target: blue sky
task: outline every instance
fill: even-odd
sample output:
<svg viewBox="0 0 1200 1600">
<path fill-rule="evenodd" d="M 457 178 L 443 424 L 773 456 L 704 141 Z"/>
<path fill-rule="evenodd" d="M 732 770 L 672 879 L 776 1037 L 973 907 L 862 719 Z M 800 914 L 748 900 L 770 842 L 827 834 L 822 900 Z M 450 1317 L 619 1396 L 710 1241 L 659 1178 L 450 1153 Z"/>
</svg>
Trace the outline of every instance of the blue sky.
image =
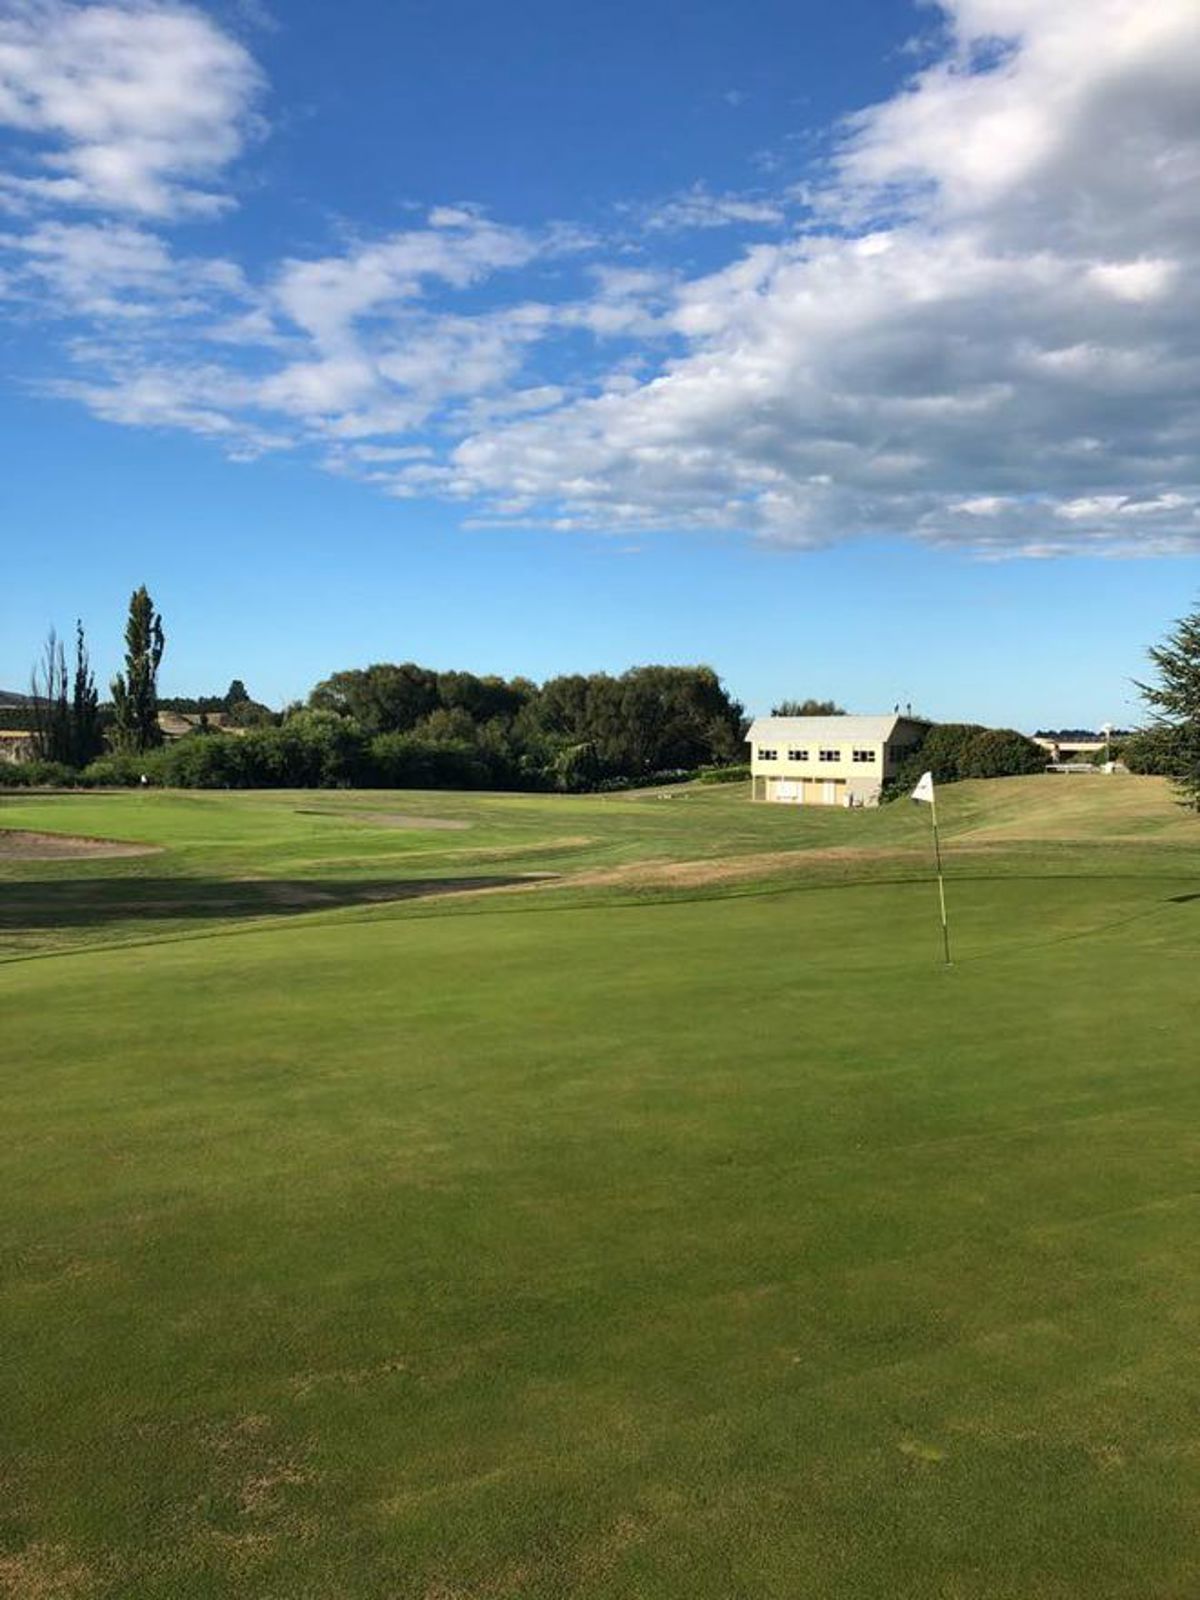
<svg viewBox="0 0 1200 1600">
<path fill-rule="evenodd" d="M 540 677 L 658 660 L 711 662 L 754 711 L 785 695 L 829 694 L 862 711 L 910 700 L 930 715 L 1044 726 L 1132 719 L 1145 649 L 1200 590 L 1200 273 L 1200 11 L 1187 0 L 951 0 L 946 4 L 559 4 L 211 3 L 0 1 L 0 302 L 3 306 L 0 686 L 22 688 L 46 626 L 84 617 L 101 672 L 115 670 L 128 591 L 146 581 L 168 622 L 163 692 L 220 692 L 235 674 L 272 704 L 302 695 L 329 670 L 385 658 Z"/>
</svg>

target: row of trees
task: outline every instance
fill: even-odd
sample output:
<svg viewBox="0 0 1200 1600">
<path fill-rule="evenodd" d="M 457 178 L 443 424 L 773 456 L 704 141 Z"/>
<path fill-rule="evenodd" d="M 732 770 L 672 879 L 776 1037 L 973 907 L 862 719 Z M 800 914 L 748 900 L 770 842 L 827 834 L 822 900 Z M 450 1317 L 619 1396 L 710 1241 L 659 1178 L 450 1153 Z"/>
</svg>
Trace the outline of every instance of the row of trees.
<svg viewBox="0 0 1200 1600">
<path fill-rule="evenodd" d="M 82 769 L 101 752 L 104 743 L 100 725 L 99 702 L 81 621 L 76 624 L 74 671 L 69 674 L 64 643 L 52 628 L 31 675 L 31 729 L 35 750 L 40 759 Z"/>
<path fill-rule="evenodd" d="M 125 670 L 111 680 L 111 704 L 102 712 L 82 622 L 76 622 L 73 672 L 68 673 L 65 646 L 52 627 L 30 677 L 29 724 L 36 756 L 42 761 L 82 770 L 107 747 L 132 755 L 156 748 L 163 741 L 158 719 L 157 676 L 165 645 L 163 624 L 144 585 L 132 594 L 125 630 Z"/>
<path fill-rule="evenodd" d="M 100 704 L 81 622 L 76 625 L 73 671 L 62 640 L 52 630 L 33 674 L 29 716 L 37 755 L 67 778 L 83 771 L 95 782 L 154 781 L 195 786 L 374 784 L 401 787 L 442 786 L 583 790 L 737 763 L 744 755 L 745 714 L 710 667 L 643 666 L 621 674 L 562 675 L 543 682 L 435 670 L 410 662 L 339 671 L 316 685 L 307 701 L 277 715 L 254 701 L 236 678 L 224 697 L 160 702 L 156 683 L 166 643 L 162 619 L 144 585 L 132 594 L 125 629 L 125 669 L 112 680 L 110 706 Z M 1118 753 L 1132 771 L 1165 773 L 1175 779 L 1183 802 L 1200 811 L 1200 613 L 1197 609 L 1150 652 L 1158 680 L 1139 686 L 1155 717 L 1151 726 L 1121 740 Z M 904 794 L 926 769 L 940 782 L 1043 771 L 1045 751 L 1018 731 L 942 723 L 931 728 L 891 786 Z M 247 730 L 238 737 L 207 727 L 165 749 L 158 715 L 163 706 L 201 714 L 221 712 L 221 722 Z M 842 715 L 835 701 L 783 700 L 772 715 Z"/>
<path fill-rule="evenodd" d="M 563 675 L 538 685 L 525 678 L 480 677 L 466 672 L 440 672 L 409 662 L 339 672 L 318 684 L 309 697 L 308 710 L 336 715 L 371 739 L 381 735 L 406 736 L 417 745 L 477 750 L 507 769 L 550 780 L 559 788 L 587 788 L 606 778 L 637 779 L 651 774 L 737 760 L 741 754 L 745 714 L 710 667 L 643 666 L 621 674 Z"/>
<path fill-rule="evenodd" d="M 306 703 L 276 714 L 252 701 L 239 679 L 221 699 L 159 701 L 156 680 L 166 641 L 161 619 L 144 587 L 132 595 L 126 631 L 125 671 L 114 680 L 111 707 L 99 706 L 81 628 L 77 632 L 77 682 L 85 688 L 71 700 L 62 646 L 51 634 L 44 668 L 34 672 L 33 716 L 38 757 L 66 774 L 86 768 L 89 782 L 149 781 L 196 786 L 347 784 L 584 790 L 637 782 L 735 761 L 743 754 L 744 712 L 709 667 L 644 666 L 620 674 L 565 675 L 543 682 L 437 671 L 414 663 L 382 663 L 336 673 L 315 686 Z M 164 747 L 159 710 L 174 708 L 198 717 L 194 733 Z M 219 710 L 221 729 L 207 720 Z M 61 774 L 46 770 L 46 782 Z"/>
</svg>

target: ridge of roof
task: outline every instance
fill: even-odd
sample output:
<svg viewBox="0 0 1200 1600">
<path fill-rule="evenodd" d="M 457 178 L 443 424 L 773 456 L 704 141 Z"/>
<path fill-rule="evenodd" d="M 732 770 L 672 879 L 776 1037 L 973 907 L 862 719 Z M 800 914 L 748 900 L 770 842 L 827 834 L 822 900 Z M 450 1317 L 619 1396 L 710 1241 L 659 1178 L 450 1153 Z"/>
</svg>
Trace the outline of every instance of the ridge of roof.
<svg viewBox="0 0 1200 1600">
<path fill-rule="evenodd" d="M 845 740 L 856 738 L 887 741 L 893 734 L 898 724 L 906 722 L 927 726 L 926 720 L 899 713 L 882 714 L 847 714 L 831 716 L 761 717 L 752 720 L 746 739 L 777 738 Z"/>
</svg>

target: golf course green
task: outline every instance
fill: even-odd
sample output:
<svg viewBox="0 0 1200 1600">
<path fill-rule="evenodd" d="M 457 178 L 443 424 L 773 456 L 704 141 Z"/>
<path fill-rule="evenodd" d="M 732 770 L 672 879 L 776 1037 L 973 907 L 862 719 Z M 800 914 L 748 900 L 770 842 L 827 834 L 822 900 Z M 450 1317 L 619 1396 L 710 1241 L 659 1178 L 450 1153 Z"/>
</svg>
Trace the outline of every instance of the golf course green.
<svg viewBox="0 0 1200 1600">
<path fill-rule="evenodd" d="M 0 800 L 0 1596 L 53 1600 L 1176 1600 L 1200 1594 L 1200 985 L 1200 827 L 1158 779 L 1083 774 L 960 783 L 939 798 L 955 964 L 943 965 L 925 806 L 848 812 L 752 804 L 733 786 L 586 797 L 367 792 L 13 794 Z"/>
</svg>

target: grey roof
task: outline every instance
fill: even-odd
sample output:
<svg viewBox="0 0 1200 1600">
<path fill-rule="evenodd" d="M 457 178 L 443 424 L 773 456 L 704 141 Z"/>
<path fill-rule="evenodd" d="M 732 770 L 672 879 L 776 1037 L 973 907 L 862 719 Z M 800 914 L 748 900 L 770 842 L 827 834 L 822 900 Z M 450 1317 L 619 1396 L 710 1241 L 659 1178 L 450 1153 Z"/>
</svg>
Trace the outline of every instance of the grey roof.
<svg viewBox="0 0 1200 1600">
<path fill-rule="evenodd" d="M 925 726 L 923 720 L 893 713 L 885 715 L 854 715 L 795 717 L 763 717 L 754 719 L 747 733 L 747 741 L 757 744 L 772 740 L 780 742 L 843 743 L 859 740 L 865 743 L 886 742 L 893 737 L 898 724 L 910 723 L 916 726 Z"/>
</svg>

